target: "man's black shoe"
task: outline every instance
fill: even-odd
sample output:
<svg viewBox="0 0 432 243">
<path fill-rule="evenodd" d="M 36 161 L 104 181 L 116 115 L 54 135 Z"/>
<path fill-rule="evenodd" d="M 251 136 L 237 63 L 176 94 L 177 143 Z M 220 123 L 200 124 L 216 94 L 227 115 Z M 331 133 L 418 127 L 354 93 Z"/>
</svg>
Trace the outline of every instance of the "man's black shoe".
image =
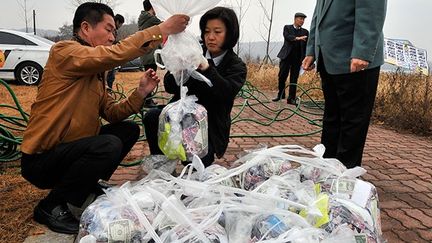
<svg viewBox="0 0 432 243">
<path fill-rule="evenodd" d="M 276 102 L 280 100 L 285 99 L 285 95 L 281 96 L 277 96 L 277 97 L 271 100 L 274 102 Z"/>
<path fill-rule="evenodd" d="M 34 208 L 34 218 L 36 222 L 46 225 L 49 229 L 55 232 L 67 234 L 77 234 L 79 230 L 79 222 L 71 213 L 66 205 L 59 205 L 57 206 L 49 212 L 43 209 L 40 203 Z"/>
<path fill-rule="evenodd" d="M 144 106 L 144 107 L 148 108 L 152 108 L 157 107 L 157 103 L 152 99 L 147 99 L 146 101 L 145 99 Z"/>
<path fill-rule="evenodd" d="M 287 99 L 287 104 L 296 105 L 297 105 L 297 103 L 296 99 Z"/>
</svg>

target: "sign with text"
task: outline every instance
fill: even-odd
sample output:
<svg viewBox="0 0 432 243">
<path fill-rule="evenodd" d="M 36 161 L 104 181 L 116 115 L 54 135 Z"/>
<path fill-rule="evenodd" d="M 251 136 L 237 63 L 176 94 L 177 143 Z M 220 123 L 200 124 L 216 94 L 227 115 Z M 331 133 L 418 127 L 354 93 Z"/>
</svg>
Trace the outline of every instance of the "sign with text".
<svg viewBox="0 0 432 243">
<path fill-rule="evenodd" d="M 429 69 L 427 61 L 427 51 L 423 49 L 420 49 L 412 45 L 412 43 L 407 40 L 391 39 L 385 38 L 384 43 L 384 56 L 385 62 L 410 70 L 414 72 L 420 72 L 425 75 L 429 75 Z"/>
</svg>

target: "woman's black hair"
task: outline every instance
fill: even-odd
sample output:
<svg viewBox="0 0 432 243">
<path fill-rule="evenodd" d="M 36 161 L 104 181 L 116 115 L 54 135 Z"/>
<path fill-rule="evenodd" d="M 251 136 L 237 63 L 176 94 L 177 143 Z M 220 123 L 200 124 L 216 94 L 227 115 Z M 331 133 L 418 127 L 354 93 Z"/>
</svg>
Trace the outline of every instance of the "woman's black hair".
<svg viewBox="0 0 432 243">
<path fill-rule="evenodd" d="M 151 10 L 153 8 L 151 3 L 150 0 L 144 0 L 143 3 L 144 10 L 147 11 Z"/>
<path fill-rule="evenodd" d="M 114 19 L 114 15 L 113 11 L 108 5 L 100 3 L 92 2 L 87 2 L 80 5 L 75 12 L 75 13 L 73 21 L 73 32 L 74 34 L 78 33 L 79 30 L 82 22 L 87 21 L 90 25 L 94 26 L 99 23 L 103 21 L 103 15 L 106 14 L 111 15 Z"/>
<path fill-rule="evenodd" d="M 114 17 L 114 21 L 117 22 L 117 21 L 122 24 L 126 21 L 125 20 L 124 17 L 120 14 L 116 14 Z"/>
<path fill-rule="evenodd" d="M 237 44 L 239 37 L 239 25 L 237 16 L 233 10 L 229 8 L 223 7 L 215 7 L 204 14 L 201 18 L 199 23 L 201 32 L 201 38 L 205 44 L 205 38 L 204 38 L 206 26 L 209 20 L 217 19 L 221 20 L 224 24 L 226 28 L 226 32 L 225 39 L 222 49 L 226 50 L 231 49 Z"/>
</svg>

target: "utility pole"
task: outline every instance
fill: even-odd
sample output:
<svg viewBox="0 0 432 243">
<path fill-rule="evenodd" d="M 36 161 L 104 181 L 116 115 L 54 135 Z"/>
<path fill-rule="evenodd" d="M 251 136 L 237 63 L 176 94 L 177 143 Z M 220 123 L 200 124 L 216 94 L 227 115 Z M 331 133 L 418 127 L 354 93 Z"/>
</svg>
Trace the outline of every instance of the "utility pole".
<svg viewBox="0 0 432 243">
<path fill-rule="evenodd" d="M 27 1 L 25 0 L 24 3 L 24 14 L 26 29 L 26 33 L 28 33 L 28 29 L 27 14 Z"/>
<path fill-rule="evenodd" d="M 34 9 L 33 11 L 33 25 L 34 35 L 36 35 L 36 13 Z"/>
</svg>

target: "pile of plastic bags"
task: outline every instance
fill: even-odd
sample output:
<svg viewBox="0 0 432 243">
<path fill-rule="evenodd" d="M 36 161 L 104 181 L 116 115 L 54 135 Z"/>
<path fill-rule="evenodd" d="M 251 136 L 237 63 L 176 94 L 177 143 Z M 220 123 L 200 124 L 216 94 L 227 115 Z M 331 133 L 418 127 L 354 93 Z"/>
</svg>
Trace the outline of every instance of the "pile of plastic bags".
<svg viewBox="0 0 432 243">
<path fill-rule="evenodd" d="M 162 171 L 152 170 L 149 175 L 140 181 L 109 189 L 105 195 L 97 199 L 82 215 L 77 242 L 227 242 L 241 243 L 258 242 L 383 242 L 380 221 L 377 193 L 373 185 L 358 178 L 366 171 L 361 168 L 347 169 L 337 160 L 323 158 L 324 148 L 321 144 L 310 151 L 299 146 L 279 146 L 252 151 L 235 162 L 235 167 L 228 169 L 215 165 L 205 168 L 197 156 L 193 156 L 192 163 L 185 168 L 179 177 L 174 177 Z M 247 180 L 248 176 L 262 169 L 257 180 Z"/>
</svg>

